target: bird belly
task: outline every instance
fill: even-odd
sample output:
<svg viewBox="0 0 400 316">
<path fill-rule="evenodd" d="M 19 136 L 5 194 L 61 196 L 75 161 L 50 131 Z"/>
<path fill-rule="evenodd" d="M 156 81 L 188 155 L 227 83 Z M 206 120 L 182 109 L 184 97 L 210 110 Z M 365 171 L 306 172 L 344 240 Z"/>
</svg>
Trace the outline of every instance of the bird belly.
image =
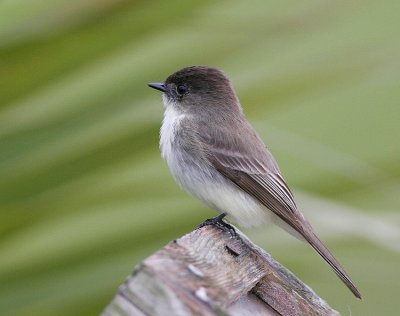
<svg viewBox="0 0 400 316">
<path fill-rule="evenodd" d="M 206 205 L 211 208 L 228 215 L 228 219 L 232 220 L 242 226 L 246 227 L 257 226 L 271 221 L 271 218 L 275 215 L 256 200 L 238 187 L 229 180 L 225 178 L 215 169 L 205 161 L 191 155 L 178 148 L 174 148 L 171 152 L 174 153 L 166 158 L 168 165 L 175 180 L 181 187 Z"/>
<path fill-rule="evenodd" d="M 256 200 L 240 189 L 233 184 L 212 179 L 212 180 L 200 183 L 191 183 L 186 188 L 187 191 L 211 208 L 228 215 L 228 219 L 233 221 L 244 227 L 252 227 L 271 222 L 273 214 Z"/>
</svg>

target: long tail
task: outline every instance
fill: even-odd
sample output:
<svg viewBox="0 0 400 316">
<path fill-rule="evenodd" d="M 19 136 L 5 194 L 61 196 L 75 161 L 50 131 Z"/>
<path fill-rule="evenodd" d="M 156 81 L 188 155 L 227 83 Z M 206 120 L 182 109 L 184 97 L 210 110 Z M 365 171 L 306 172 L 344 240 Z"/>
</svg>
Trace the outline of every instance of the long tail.
<svg viewBox="0 0 400 316">
<path fill-rule="evenodd" d="M 337 275 L 351 291 L 357 298 L 362 299 L 361 295 L 357 288 L 351 279 L 344 270 L 336 259 L 331 253 L 328 249 L 323 243 L 312 231 L 307 231 L 309 232 L 303 235 L 303 236 L 319 255 L 327 262 Z"/>
</svg>

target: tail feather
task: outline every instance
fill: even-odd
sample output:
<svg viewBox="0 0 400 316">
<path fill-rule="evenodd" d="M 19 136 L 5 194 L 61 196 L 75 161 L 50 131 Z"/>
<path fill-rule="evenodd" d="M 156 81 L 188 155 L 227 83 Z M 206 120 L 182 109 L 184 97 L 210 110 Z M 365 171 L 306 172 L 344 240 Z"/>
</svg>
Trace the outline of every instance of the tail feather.
<svg viewBox="0 0 400 316">
<path fill-rule="evenodd" d="M 351 279 L 344 270 L 336 259 L 331 253 L 328 249 L 323 243 L 314 233 L 310 232 L 309 236 L 303 236 L 310 244 L 313 248 L 330 266 L 337 275 L 350 290 L 358 299 L 362 299 L 361 295 L 357 288 Z"/>
</svg>

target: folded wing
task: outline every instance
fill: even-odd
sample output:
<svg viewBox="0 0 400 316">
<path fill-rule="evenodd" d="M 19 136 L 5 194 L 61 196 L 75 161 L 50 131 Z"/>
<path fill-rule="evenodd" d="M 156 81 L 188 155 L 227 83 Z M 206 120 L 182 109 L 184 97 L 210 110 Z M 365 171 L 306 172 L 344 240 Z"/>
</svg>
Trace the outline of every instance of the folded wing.
<svg viewBox="0 0 400 316">
<path fill-rule="evenodd" d="M 356 297 L 361 298 L 360 294 L 348 275 L 327 248 L 314 233 L 310 225 L 303 216 L 297 209 L 292 193 L 285 182 L 280 173 L 278 166 L 270 153 L 266 150 L 265 145 L 246 121 L 245 128 L 235 135 L 228 134 L 222 130 L 217 130 L 213 131 L 205 130 L 200 131 L 197 138 L 206 158 L 220 173 L 231 181 L 244 191 L 255 198 L 267 208 L 273 212 L 282 220 L 292 228 L 305 239 L 330 266 Z"/>
</svg>

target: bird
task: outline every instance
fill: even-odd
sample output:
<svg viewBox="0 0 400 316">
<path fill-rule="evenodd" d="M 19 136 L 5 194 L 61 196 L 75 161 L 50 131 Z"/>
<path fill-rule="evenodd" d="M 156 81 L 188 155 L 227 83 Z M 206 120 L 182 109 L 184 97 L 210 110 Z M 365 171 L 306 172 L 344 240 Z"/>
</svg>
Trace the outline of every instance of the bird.
<svg viewBox="0 0 400 316">
<path fill-rule="evenodd" d="M 297 238 L 306 242 L 324 259 L 342 281 L 357 298 L 361 299 L 361 294 L 349 276 L 329 250 L 317 236 L 310 225 L 296 205 L 293 194 L 284 179 L 276 161 L 260 137 L 244 115 L 242 107 L 230 79 L 219 69 L 206 66 L 190 66 L 179 70 L 168 76 L 164 82 L 149 82 L 148 86 L 162 92 L 164 115 L 160 133 L 160 150 L 177 184 L 204 204 L 220 213 L 212 222 L 222 224 L 224 217 L 244 227 L 253 227 L 268 223 L 276 224 Z"/>
</svg>

